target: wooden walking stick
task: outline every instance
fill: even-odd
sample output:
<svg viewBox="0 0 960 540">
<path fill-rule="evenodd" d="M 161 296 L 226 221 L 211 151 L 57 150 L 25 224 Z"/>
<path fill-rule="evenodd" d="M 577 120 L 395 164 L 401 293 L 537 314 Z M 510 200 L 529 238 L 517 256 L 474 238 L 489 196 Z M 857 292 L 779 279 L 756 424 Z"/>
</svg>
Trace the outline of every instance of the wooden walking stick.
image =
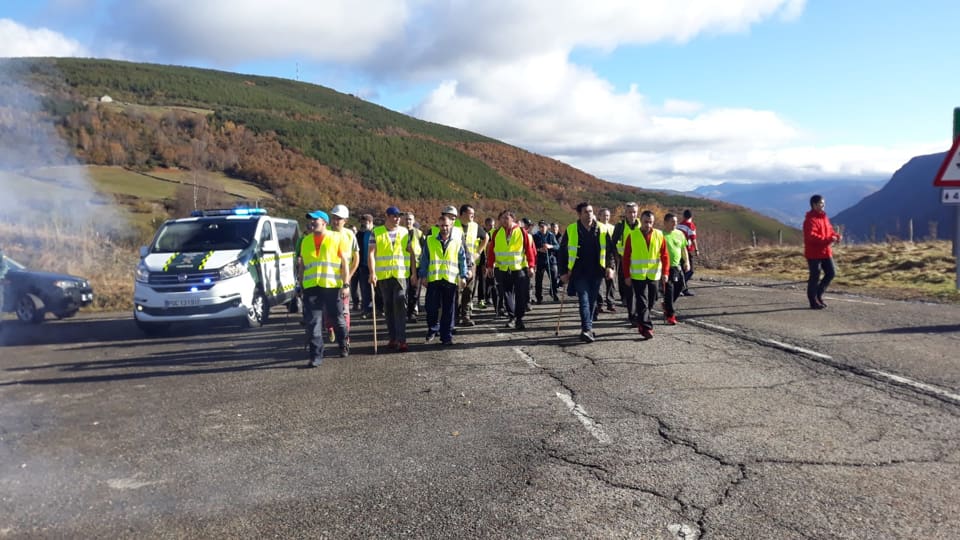
<svg viewBox="0 0 960 540">
<path fill-rule="evenodd" d="M 373 340 L 374 354 L 377 354 L 378 350 L 377 323 L 376 301 L 375 292 L 375 288 L 373 284 L 370 284 L 371 292 L 372 315 L 373 319 Z"/>
<path fill-rule="evenodd" d="M 555 336 L 559 335 L 560 326 L 564 302 L 566 295 L 561 291 L 560 300 L 560 307 L 555 332 Z"/>
</svg>

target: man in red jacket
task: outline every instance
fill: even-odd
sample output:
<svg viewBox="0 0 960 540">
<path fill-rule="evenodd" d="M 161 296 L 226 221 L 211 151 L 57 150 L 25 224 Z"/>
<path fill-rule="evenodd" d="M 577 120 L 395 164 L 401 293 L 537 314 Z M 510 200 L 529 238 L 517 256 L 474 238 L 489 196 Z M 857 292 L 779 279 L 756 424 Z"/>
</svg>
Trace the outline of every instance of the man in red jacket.
<svg viewBox="0 0 960 540">
<path fill-rule="evenodd" d="M 825 200 L 821 195 L 817 194 L 811 197 L 810 202 L 811 209 L 806 215 L 803 225 L 804 247 L 804 255 L 808 262 L 809 274 L 807 289 L 807 295 L 811 309 L 822 309 L 826 307 L 823 301 L 823 295 L 835 275 L 835 267 L 832 257 L 831 244 L 840 241 L 841 237 L 833 228 L 824 210 Z M 823 275 L 821 280 L 821 271 Z"/>
</svg>

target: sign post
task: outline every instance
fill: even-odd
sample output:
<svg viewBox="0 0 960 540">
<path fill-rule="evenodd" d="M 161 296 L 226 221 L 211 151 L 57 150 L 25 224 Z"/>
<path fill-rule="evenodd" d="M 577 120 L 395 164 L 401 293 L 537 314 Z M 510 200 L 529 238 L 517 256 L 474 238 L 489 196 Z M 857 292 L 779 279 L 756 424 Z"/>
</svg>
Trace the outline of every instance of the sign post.
<svg viewBox="0 0 960 540">
<path fill-rule="evenodd" d="M 933 185 L 941 188 L 941 203 L 954 206 L 954 218 L 955 230 L 953 235 L 952 250 L 956 262 L 960 262 L 960 106 L 953 110 L 953 144 L 938 172 Z M 956 290 L 960 290 L 960 264 L 957 264 L 955 283 Z"/>
</svg>

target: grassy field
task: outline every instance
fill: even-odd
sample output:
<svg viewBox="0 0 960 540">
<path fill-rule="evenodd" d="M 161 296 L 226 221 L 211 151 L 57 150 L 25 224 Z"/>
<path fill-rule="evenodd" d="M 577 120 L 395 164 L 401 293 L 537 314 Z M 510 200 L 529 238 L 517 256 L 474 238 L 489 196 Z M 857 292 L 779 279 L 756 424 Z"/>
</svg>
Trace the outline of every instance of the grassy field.
<svg viewBox="0 0 960 540">
<path fill-rule="evenodd" d="M 956 266 L 949 241 L 932 241 L 919 243 L 903 242 L 841 246 L 833 250 L 838 272 L 830 290 L 864 294 L 895 299 L 960 303 L 960 296 L 955 287 Z M 728 249 L 729 256 L 714 259 L 700 274 L 724 277 L 753 278 L 805 282 L 807 278 L 807 264 L 800 246 L 788 246 Z"/>
</svg>

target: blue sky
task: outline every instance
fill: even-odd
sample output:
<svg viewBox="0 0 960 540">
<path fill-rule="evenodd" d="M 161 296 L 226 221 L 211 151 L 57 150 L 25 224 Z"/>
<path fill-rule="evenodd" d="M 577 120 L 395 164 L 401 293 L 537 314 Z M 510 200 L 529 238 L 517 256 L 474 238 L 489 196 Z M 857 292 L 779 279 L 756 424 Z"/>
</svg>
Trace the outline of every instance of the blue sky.
<svg viewBox="0 0 960 540">
<path fill-rule="evenodd" d="M 432 121 L 476 131 L 561 160 L 603 178 L 645 187 L 683 189 L 726 181 L 749 182 L 841 178 L 886 179 L 911 156 L 949 149 L 953 107 L 960 105 L 960 78 L 950 64 L 960 3 L 943 1 L 665 0 L 488 0 L 480 3 L 463 0 L 205 0 L 7 0 L 0 4 L 0 56 L 89 56 L 197 66 L 293 78 L 299 65 L 300 79 L 358 95 L 392 109 Z"/>
</svg>

